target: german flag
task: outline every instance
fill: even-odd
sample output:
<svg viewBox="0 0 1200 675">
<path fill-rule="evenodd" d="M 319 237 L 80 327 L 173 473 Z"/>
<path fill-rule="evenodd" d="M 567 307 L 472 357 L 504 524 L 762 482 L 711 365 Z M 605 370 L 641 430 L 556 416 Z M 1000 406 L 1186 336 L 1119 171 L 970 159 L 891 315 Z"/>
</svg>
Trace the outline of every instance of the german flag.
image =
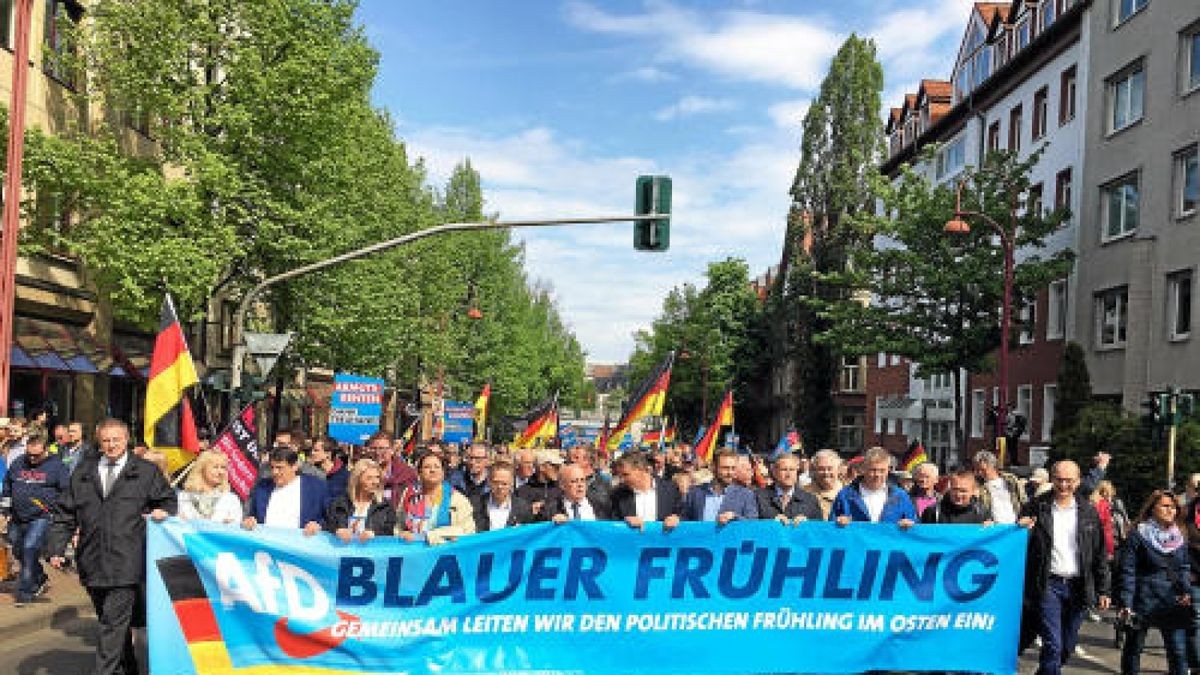
<svg viewBox="0 0 1200 675">
<path fill-rule="evenodd" d="M 901 466 L 903 471 L 910 472 L 914 471 L 916 467 L 929 461 L 928 456 L 922 444 L 919 440 L 915 440 L 911 446 Z"/>
<path fill-rule="evenodd" d="M 144 437 L 148 446 L 164 452 L 167 458 L 169 471 L 173 473 L 191 461 L 199 451 L 199 442 L 195 422 L 186 390 L 199 382 L 173 303 L 169 295 L 164 300 L 160 317 L 160 329 L 155 341 L 146 391 Z"/>
<path fill-rule="evenodd" d="M 634 423 L 645 417 L 662 415 L 670 380 L 674 355 L 671 351 L 666 358 L 658 365 L 640 385 L 630 400 L 608 438 L 607 444 L 609 449 L 617 449 L 621 441 Z"/>
<path fill-rule="evenodd" d="M 524 417 L 526 425 L 523 431 L 519 432 L 514 440 L 514 448 L 529 448 L 546 445 L 546 441 L 557 438 L 558 432 L 558 412 L 557 403 L 558 393 L 533 409 Z"/>
<path fill-rule="evenodd" d="M 732 390 L 728 390 L 725 395 L 718 409 L 713 423 L 707 428 L 694 449 L 697 457 L 705 463 L 711 462 L 720 432 L 724 426 L 734 426 L 733 403 Z"/>
<path fill-rule="evenodd" d="M 475 410 L 475 430 L 474 437 L 476 441 L 484 440 L 486 429 L 487 410 L 490 400 L 491 392 L 490 383 L 486 383 L 474 406 Z"/>
</svg>

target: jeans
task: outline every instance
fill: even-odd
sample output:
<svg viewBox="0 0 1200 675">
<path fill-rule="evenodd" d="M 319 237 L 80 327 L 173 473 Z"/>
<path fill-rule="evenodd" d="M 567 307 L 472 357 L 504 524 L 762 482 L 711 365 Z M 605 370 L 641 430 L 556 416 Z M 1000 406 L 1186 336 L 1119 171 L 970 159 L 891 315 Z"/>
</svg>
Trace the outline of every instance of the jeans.
<svg viewBox="0 0 1200 675">
<path fill-rule="evenodd" d="M 1078 639 L 1078 635 L 1084 615 L 1083 598 L 1083 590 L 1079 586 L 1079 580 L 1068 580 L 1052 575 L 1048 580 L 1041 602 L 1038 633 L 1042 640 L 1042 645 L 1039 657 L 1038 675 L 1060 675 L 1062 667 L 1073 653 Z"/>
<path fill-rule="evenodd" d="M 1188 675 L 1186 648 L 1186 628 L 1158 628 L 1162 636 L 1168 663 L 1168 675 Z M 1148 628 L 1127 631 L 1120 661 L 1122 675 L 1136 675 L 1140 669 L 1140 658 Z"/>
<path fill-rule="evenodd" d="M 1195 670 L 1200 669 L 1200 651 L 1198 643 L 1197 626 L 1200 626 L 1200 591 L 1200 586 L 1191 586 L 1192 605 L 1196 619 L 1192 624 L 1185 632 L 1185 648 L 1187 663 L 1190 669 Z"/>
<path fill-rule="evenodd" d="M 9 537 L 13 551 L 20 563 L 20 571 L 16 595 L 16 602 L 29 602 L 39 587 L 47 578 L 39 559 L 43 544 L 51 522 L 50 518 L 40 518 L 29 522 L 22 523 L 14 520 L 9 525 Z"/>
</svg>

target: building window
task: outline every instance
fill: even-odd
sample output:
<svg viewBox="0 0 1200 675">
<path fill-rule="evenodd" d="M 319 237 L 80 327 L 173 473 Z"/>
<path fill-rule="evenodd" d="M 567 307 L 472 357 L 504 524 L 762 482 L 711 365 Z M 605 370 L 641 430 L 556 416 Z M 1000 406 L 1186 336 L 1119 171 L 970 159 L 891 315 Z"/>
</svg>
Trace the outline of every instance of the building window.
<svg viewBox="0 0 1200 675">
<path fill-rule="evenodd" d="M 987 151 L 990 153 L 1000 149 L 1000 121 L 998 120 L 989 125 L 987 136 Z"/>
<path fill-rule="evenodd" d="M 1033 104 L 1032 133 L 1032 138 L 1036 140 L 1046 135 L 1047 125 L 1048 95 L 1048 88 L 1044 87 L 1035 92 Z"/>
<path fill-rule="evenodd" d="M 1072 170 L 1069 166 L 1056 174 L 1055 193 L 1055 200 L 1054 207 L 1056 211 L 1065 211 L 1069 213 L 1071 211 L 1072 197 Z"/>
<path fill-rule="evenodd" d="M 12 40 L 14 9 L 13 0 L 0 0 L 0 41 L 0 45 L 7 49 L 12 49 L 13 44 Z"/>
<path fill-rule="evenodd" d="M 1044 213 L 1043 188 L 1042 182 L 1030 187 L 1028 193 L 1026 214 L 1030 216 L 1041 218 Z"/>
<path fill-rule="evenodd" d="M 1024 440 L 1029 440 L 1030 436 L 1032 399 L 1032 386 L 1028 385 L 1022 385 L 1017 388 L 1016 413 L 1022 415 L 1026 421 L 1025 428 L 1020 438 Z"/>
<path fill-rule="evenodd" d="M 978 389 L 972 392 L 971 419 L 971 434 L 972 438 L 982 438 L 984 425 L 986 401 L 986 390 Z"/>
<path fill-rule="evenodd" d="M 901 363 L 901 355 L 897 354 L 890 354 L 890 362 L 891 366 L 899 366 Z"/>
<path fill-rule="evenodd" d="M 1183 89 L 1184 93 L 1190 92 L 1200 88 L 1200 26 L 1194 26 L 1189 32 L 1184 34 L 1182 47 L 1183 53 Z"/>
<path fill-rule="evenodd" d="M 1134 172 L 1102 188 L 1104 217 L 1104 228 L 1102 240 L 1109 240 L 1127 235 L 1135 231 L 1138 226 L 1140 203 L 1139 176 Z"/>
<path fill-rule="evenodd" d="M 838 435 L 839 449 L 844 452 L 851 453 L 860 453 L 863 447 L 864 417 L 863 412 L 842 412 L 838 417 Z"/>
<path fill-rule="evenodd" d="M 1022 106 L 1018 105 L 1011 110 L 1009 117 L 1008 149 L 1015 152 L 1019 151 L 1021 146 L 1021 137 L 1022 115 L 1023 115 Z"/>
<path fill-rule="evenodd" d="M 44 72 L 70 88 L 75 88 L 74 70 L 69 62 L 75 53 L 75 45 L 71 42 L 70 34 L 65 24 L 78 24 L 83 14 L 83 8 L 72 0 L 46 0 L 45 5 L 43 65 Z"/>
<path fill-rule="evenodd" d="M 1128 291 L 1127 287 L 1120 287 L 1101 292 L 1096 295 L 1096 323 L 1097 345 L 1102 348 L 1122 347 L 1126 343 Z"/>
<path fill-rule="evenodd" d="M 1172 274 L 1167 277 L 1168 293 L 1168 335 L 1171 340 L 1182 340 L 1188 338 L 1190 334 L 1190 322 L 1193 275 L 1191 270 Z"/>
<path fill-rule="evenodd" d="M 1119 24 L 1125 21 L 1143 9 L 1148 4 L 1149 0 L 1114 0 L 1116 13 L 1115 22 Z"/>
<path fill-rule="evenodd" d="M 965 163 L 965 138 L 961 137 L 949 143 L 937 156 L 936 172 L 937 178 L 941 179 L 956 173 L 964 167 Z"/>
<path fill-rule="evenodd" d="M 1014 50 L 1014 54 L 1020 51 L 1026 47 L 1030 40 L 1030 22 L 1027 20 L 1022 20 L 1018 25 L 1016 29 L 1016 42 Z"/>
<path fill-rule="evenodd" d="M 931 390 L 946 390 L 952 388 L 952 379 L 951 374 L 947 372 L 948 373 L 936 373 L 930 376 L 929 382 Z"/>
<path fill-rule="evenodd" d="M 879 436 L 882 432 L 882 411 L 881 404 L 882 398 L 877 396 L 875 399 L 874 433 Z"/>
<path fill-rule="evenodd" d="M 1196 212 L 1197 204 L 1200 199 L 1200 167 L 1197 162 L 1200 158 L 1200 145 L 1194 145 L 1176 154 L 1175 158 L 1176 212 L 1179 217 L 1184 217 L 1192 215 Z"/>
<path fill-rule="evenodd" d="M 1076 66 L 1073 65 L 1063 71 L 1060 77 L 1059 120 L 1060 127 L 1075 118 L 1076 106 Z"/>
<path fill-rule="evenodd" d="M 1043 403 L 1041 431 L 1041 440 L 1048 441 L 1051 439 L 1057 396 L 1057 388 L 1056 384 L 1045 384 L 1043 390 Z"/>
<path fill-rule="evenodd" d="M 1055 6 L 1056 0 L 1044 0 L 1040 9 L 1040 20 L 1041 30 L 1045 30 L 1051 26 L 1055 19 Z"/>
<path fill-rule="evenodd" d="M 1109 101 L 1109 132 L 1115 132 L 1121 130 L 1141 120 L 1143 116 L 1144 90 L 1144 68 L 1140 62 L 1131 68 L 1115 76 L 1108 81 Z"/>
<path fill-rule="evenodd" d="M 857 357 L 843 357 L 842 363 L 841 380 L 841 391 L 850 392 L 856 392 L 861 391 L 860 362 Z"/>
<path fill-rule="evenodd" d="M 1020 331 L 1018 337 L 1018 343 L 1022 345 L 1033 344 L 1036 322 L 1036 299 L 1030 298 L 1022 303 L 1018 311 L 1018 319 L 1020 326 Z"/>
<path fill-rule="evenodd" d="M 1047 340 L 1061 339 L 1065 336 L 1066 328 L 1068 298 L 1067 293 L 1067 279 L 1052 282 L 1049 286 L 1048 298 L 1046 336 Z"/>
</svg>

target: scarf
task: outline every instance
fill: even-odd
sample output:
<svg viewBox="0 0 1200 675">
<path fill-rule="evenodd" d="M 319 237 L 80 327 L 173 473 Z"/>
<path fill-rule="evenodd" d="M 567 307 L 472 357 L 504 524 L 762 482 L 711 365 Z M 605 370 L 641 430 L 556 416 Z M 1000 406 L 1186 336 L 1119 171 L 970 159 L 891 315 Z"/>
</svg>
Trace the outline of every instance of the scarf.
<svg viewBox="0 0 1200 675">
<path fill-rule="evenodd" d="M 1162 529 L 1152 520 L 1146 520 L 1138 525 L 1138 533 L 1152 548 L 1165 555 L 1169 555 L 1185 543 L 1184 537 L 1178 526 L 1174 525 L 1167 529 Z"/>
<path fill-rule="evenodd" d="M 404 528 L 407 532 L 423 533 L 433 529 L 450 525 L 450 503 L 453 490 L 448 481 L 444 481 L 441 487 L 441 500 L 437 507 L 436 513 L 431 513 L 430 504 L 426 499 L 419 485 L 408 486 L 402 499 L 403 506 Z"/>
</svg>

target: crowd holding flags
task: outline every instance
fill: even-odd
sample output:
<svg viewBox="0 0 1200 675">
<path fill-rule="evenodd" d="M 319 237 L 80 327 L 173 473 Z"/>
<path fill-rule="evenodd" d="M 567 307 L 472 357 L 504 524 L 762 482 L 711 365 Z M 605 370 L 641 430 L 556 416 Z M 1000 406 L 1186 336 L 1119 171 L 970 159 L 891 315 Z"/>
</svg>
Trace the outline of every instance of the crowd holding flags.
<svg viewBox="0 0 1200 675">
<path fill-rule="evenodd" d="M 914 440 L 910 448 L 901 465 L 901 470 L 912 473 L 918 466 L 929 461 L 928 456 L 920 440 Z"/>
<path fill-rule="evenodd" d="M 525 415 L 526 427 L 516 435 L 513 445 L 517 448 L 530 448 L 548 445 L 548 441 L 558 438 L 558 391 L 552 398 L 548 399 Z"/>
<path fill-rule="evenodd" d="M 711 462 L 718 440 L 721 429 L 727 426 L 734 427 L 733 398 L 732 390 L 728 390 L 723 398 L 712 423 L 706 429 L 695 445 L 695 452 L 697 457 L 706 463 Z"/>
<path fill-rule="evenodd" d="M 154 344 L 146 390 L 144 438 L 148 446 L 162 452 L 167 459 L 169 471 L 173 473 L 188 464 L 198 453 L 200 445 L 195 422 L 188 396 L 188 390 L 199 382 L 198 377 L 171 297 L 166 295 L 160 313 L 160 328 Z"/>
<path fill-rule="evenodd" d="M 634 392 L 616 425 L 607 436 L 607 448 L 611 450 L 618 449 L 635 422 L 645 417 L 662 415 L 670 380 L 674 357 L 673 350 L 649 375 Z"/>
</svg>

